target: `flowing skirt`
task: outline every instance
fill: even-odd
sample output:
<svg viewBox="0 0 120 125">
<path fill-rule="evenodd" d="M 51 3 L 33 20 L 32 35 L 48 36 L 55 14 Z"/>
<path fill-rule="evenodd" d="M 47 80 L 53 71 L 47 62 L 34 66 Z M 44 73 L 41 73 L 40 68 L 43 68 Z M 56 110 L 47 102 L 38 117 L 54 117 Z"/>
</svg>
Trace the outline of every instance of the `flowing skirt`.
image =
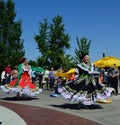
<svg viewBox="0 0 120 125">
<path fill-rule="evenodd" d="M 30 79 L 29 74 L 28 76 L 28 72 L 27 74 L 26 72 L 22 74 L 21 77 L 20 81 L 18 83 L 18 78 L 15 79 L 9 83 L 10 84 L 0 86 L 0 88 L 1 88 L 3 92 L 9 93 L 13 93 L 18 95 L 19 93 L 19 96 L 24 96 L 22 95 L 26 96 L 33 97 L 41 93 L 42 91 L 43 90 L 38 87 L 33 83 L 32 82 Z"/>
<path fill-rule="evenodd" d="M 69 82 L 64 86 L 60 86 L 58 89 L 58 90 L 64 98 L 65 99 L 70 99 L 68 100 L 84 104 L 85 105 L 90 105 L 94 104 L 98 100 L 104 100 L 111 96 L 111 92 L 112 92 L 110 88 L 110 90 L 105 88 L 105 87 L 102 86 L 98 83 L 97 83 L 95 78 L 91 77 L 88 77 L 84 78 L 78 78 L 77 80 L 70 82 Z"/>
</svg>

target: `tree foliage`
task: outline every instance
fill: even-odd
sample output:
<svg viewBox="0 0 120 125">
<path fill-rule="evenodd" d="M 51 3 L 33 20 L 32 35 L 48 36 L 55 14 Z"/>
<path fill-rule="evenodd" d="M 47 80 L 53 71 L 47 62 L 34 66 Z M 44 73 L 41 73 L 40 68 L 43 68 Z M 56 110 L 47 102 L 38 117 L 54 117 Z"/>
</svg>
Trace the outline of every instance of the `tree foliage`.
<svg viewBox="0 0 120 125">
<path fill-rule="evenodd" d="M 7 65 L 8 63 L 12 65 L 13 66 L 18 64 L 19 62 L 20 57 L 24 56 L 25 53 L 23 43 L 25 42 L 21 39 L 20 39 L 22 32 L 21 23 L 23 23 L 19 20 L 20 21 L 14 21 L 16 16 L 15 9 L 15 5 L 13 1 L 12 0 L 8 0 L 4 2 L 4 0 L 0 0 L 0 53 L 1 51 L 0 56 L 0 71 L 1 71 L 3 66 Z"/>
<path fill-rule="evenodd" d="M 28 64 L 29 62 L 29 66 L 30 65 L 34 67 L 38 67 L 38 63 L 37 62 L 33 60 L 29 60 Z"/>
<path fill-rule="evenodd" d="M 80 63 L 82 60 L 83 55 L 88 54 L 89 54 L 90 44 L 91 44 L 91 40 L 88 41 L 86 37 L 82 37 L 80 40 L 78 37 L 76 38 L 77 42 L 78 48 L 75 48 L 75 63 Z"/>
<path fill-rule="evenodd" d="M 63 66 L 64 65 L 64 61 L 66 57 L 68 58 L 71 56 L 65 56 L 66 49 L 70 49 L 70 45 L 69 40 L 70 42 L 70 37 L 68 33 L 66 33 L 64 26 L 62 17 L 58 15 L 53 18 L 51 23 L 50 24 L 46 18 L 45 20 L 44 18 L 43 23 L 39 23 L 40 27 L 39 30 L 39 34 L 34 36 L 35 41 L 37 42 L 39 51 L 41 52 L 41 56 L 38 60 L 38 61 L 40 65 L 44 65 L 45 67 L 45 65 L 56 68 L 56 70 L 59 66 Z"/>
</svg>

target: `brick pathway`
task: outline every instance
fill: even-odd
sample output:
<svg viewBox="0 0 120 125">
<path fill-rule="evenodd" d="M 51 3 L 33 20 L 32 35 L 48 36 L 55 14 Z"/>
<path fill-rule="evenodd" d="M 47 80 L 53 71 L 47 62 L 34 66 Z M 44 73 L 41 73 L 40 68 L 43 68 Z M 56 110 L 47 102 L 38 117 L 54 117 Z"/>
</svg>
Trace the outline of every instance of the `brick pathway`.
<svg viewBox="0 0 120 125">
<path fill-rule="evenodd" d="M 44 108 L 38 107 L 33 106 L 23 105 L 12 103 L 0 101 L 0 105 L 8 108 L 14 111 L 15 112 L 24 119 L 27 124 L 28 125 L 101 125 L 97 123 L 92 121 L 88 120 L 87 119 L 72 115 L 58 111 Z"/>
</svg>

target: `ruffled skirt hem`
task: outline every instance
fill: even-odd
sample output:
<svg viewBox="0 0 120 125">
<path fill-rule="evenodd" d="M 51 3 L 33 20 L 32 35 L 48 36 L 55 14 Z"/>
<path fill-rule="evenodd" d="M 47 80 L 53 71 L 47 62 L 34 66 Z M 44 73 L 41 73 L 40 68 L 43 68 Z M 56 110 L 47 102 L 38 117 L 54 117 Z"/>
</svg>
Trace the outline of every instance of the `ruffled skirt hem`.
<svg viewBox="0 0 120 125">
<path fill-rule="evenodd" d="M 24 89 L 19 87 L 12 87 L 4 86 L 0 86 L 1 90 L 6 93 L 12 93 L 17 95 L 18 93 L 19 95 L 20 96 L 25 95 L 29 97 L 35 97 L 35 96 L 40 94 L 42 91 L 43 90 L 38 88 L 36 89 L 30 89 L 29 86 L 26 86 Z"/>
<path fill-rule="evenodd" d="M 59 93 L 63 96 L 64 99 L 67 99 L 73 102 L 78 102 L 79 104 L 79 102 L 85 105 L 91 105 L 98 101 L 98 100 L 102 100 L 103 101 L 110 97 L 113 90 L 111 89 L 106 89 L 105 88 L 104 93 L 100 93 L 100 92 L 97 93 L 92 95 L 92 97 L 88 97 L 86 93 L 81 93 L 79 92 L 75 94 L 72 92 L 68 92 L 65 87 L 59 87 L 58 89 Z"/>
</svg>

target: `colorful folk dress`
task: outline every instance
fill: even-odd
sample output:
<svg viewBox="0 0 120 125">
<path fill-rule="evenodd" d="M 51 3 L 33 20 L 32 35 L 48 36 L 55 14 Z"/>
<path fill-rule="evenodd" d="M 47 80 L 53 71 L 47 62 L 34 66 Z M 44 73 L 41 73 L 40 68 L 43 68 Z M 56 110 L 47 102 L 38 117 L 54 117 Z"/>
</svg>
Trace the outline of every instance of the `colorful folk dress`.
<svg viewBox="0 0 120 125">
<path fill-rule="evenodd" d="M 106 100 L 109 96 L 110 98 L 111 92 L 109 89 L 107 89 L 99 84 L 97 79 L 97 75 L 99 75 L 99 72 L 95 71 L 94 72 L 93 64 L 89 63 L 89 65 L 84 64 L 86 63 L 80 63 L 82 64 L 78 64 L 75 70 L 75 72 L 79 75 L 73 80 L 75 81 L 66 82 L 68 83 L 64 86 L 60 86 L 58 89 L 58 90 L 64 98 L 64 99 L 68 99 L 75 102 L 81 103 L 85 105 L 91 105 L 98 101 L 99 100 Z"/>
<path fill-rule="evenodd" d="M 31 72 L 32 74 L 31 66 L 28 65 L 29 68 L 25 68 L 27 67 L 23 64 L 20 64 L 18 67 L 18 77 L 12 81 L 8 84 L 4 86 L 0 86 L 0 87 L 4 92 L 9 93 L 14 93 L 20 96 L 27 95 L 25 96 L 33 97 L 41 93 L 42 91 L 42 89 L 38 88 L 33 82 L 32 84 L 31 77 Z"/>
</svg>

